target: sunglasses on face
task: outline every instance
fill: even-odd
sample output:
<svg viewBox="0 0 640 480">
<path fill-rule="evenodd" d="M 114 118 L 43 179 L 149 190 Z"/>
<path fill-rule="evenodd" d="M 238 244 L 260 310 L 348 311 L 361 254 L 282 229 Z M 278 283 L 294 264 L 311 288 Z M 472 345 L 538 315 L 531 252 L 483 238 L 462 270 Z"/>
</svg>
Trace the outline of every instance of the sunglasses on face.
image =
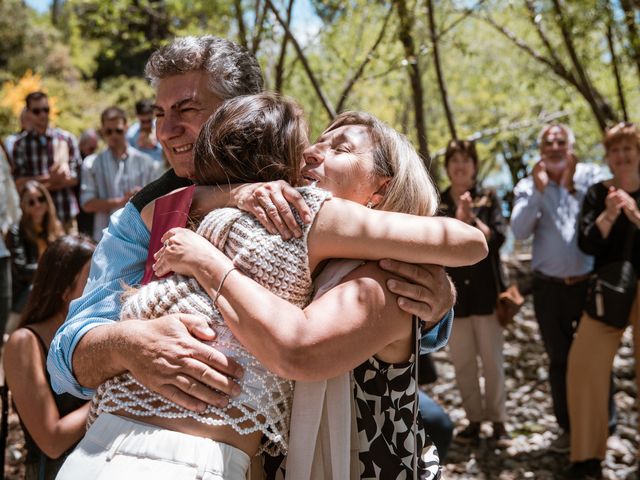
<svg viewBox="0 0 640 480">
<path fill-rule="evenodd" d="M 45 204 L 46 202 L 46 198 L 42 195 L 35 198 L 30 198 L 27 203 L 29 207 L 33 207 L 39 204 Z"/>
<path fill-rule="evenodd" d="M 124 129 L 120 128 L 112 129 L 108 128 L 104 130 L 105 137 L 106 136 L 111 136 L 112 134 L 116 134 L 120 135 L 124 134 Z"/>
<path fill-rule="evenodd" d="M 36 108 L 38 107 L 30 109 L 30 111 L 35 115 L 39 115 L 42 113 L 44 113 L 49 114 L 50 110 L 50 107 L 48 107 Z"/>
</svg>

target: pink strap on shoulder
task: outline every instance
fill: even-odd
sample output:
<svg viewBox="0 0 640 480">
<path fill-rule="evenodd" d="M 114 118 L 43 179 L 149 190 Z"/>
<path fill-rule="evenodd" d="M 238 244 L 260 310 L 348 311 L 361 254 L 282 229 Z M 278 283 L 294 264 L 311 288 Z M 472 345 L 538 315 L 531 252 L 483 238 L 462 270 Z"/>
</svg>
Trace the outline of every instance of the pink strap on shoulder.
<svg viewBox="0 0 640 480">
<path fill-rule="evenodd" d="M 158 278 L 153 271 L 152 266 L 155 262 L 154 255 L 162 246 L 161 238 L 167 231 L 173 228 L 186 226 L 189 212 L 192 202 L 193 196 L 195 189 L 195 184 L 157 199 L 156 199 L 154 208 L 153 221 L 148 253 L 142 283 L 143 285 Z"/>
</svg>

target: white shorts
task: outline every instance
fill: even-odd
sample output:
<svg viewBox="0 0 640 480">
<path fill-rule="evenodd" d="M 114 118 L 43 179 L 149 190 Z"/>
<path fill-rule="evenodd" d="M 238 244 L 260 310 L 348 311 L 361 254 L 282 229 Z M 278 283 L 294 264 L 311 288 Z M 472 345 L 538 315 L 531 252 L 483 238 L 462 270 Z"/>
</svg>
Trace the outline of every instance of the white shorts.
<svg viewBox="0 0 640 480">
<path fill-rule="evenodd" d="M 57 476 L 57 480 L 107 480 L 149 479 L 160 480 L 245 480 L 251 457 L 241 450 L 226 444 L 209 439 L 173 431 L 110 414 L 101 414 L 65 462 Z"/>
</svg>

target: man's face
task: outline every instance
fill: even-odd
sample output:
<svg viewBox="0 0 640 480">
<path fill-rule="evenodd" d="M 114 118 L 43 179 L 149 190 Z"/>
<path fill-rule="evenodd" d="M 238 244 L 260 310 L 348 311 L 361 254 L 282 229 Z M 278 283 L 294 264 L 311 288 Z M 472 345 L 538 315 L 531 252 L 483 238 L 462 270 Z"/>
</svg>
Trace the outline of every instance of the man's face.
<svg viewBox="0 0 640 480">
<path fill-rule="evenodd" d="M 107 119 L 103 122 L 101 131 L 104 141 L 111 150 L 121 150 L 126 144 L 125 134 L 126 130 L 126 123 L 122 118 Z"/>
<path fill-rule="evenodd" d="M 161 144 L 169 162 L 178 176 L 192 178 L 194 174 L 194 167 L 193 148 L 199 133 L 203 125 L 212 113 L 219 107 L 222 102 L 219 98 L 210 92 L 207 86 L 208 75 L 202 71 L 194 71 L 161 79 L 157 85 L 156 101 L 154 107 L 156 119 L 156 135 Z"/>
<path fill-rule="evenodd" d="M 79 146 L 80 151 L 82 158 L 84 158 L 92 154 L 97 150 L 98 144 L 98 140 L 93 137 L 87 137 L 80 141 Z"/>
<path fill-rule="evenodd" d="M 40 132 L 44 132 L 48 126 L 49 122 L 49 113 L 50 109 L 48 99 L 46 98 L 42 98 L 38 100 L 31 101 L 28 107 L 29 115 L 33 128 Z"/>
<path fill-rule="evenodd" d="M 152 132 L 153 126 L 153 120 L 154 116 L 152 112 L 147 114 L 138 114 L 137 116 L 140 126 L 140 131 L 148 134 Z"/>
<path fill-rule="evenodd" d="M 557 126 L 554 126 L 548 130 L 540 146 L 541 154 L 541 158 L 545 163 L 546 168 L 551 171 L 561 172 L 566 167 L 566 161 L 569 149 L 568 146 L 568 139 L 563 129 Z"/>
</svg>

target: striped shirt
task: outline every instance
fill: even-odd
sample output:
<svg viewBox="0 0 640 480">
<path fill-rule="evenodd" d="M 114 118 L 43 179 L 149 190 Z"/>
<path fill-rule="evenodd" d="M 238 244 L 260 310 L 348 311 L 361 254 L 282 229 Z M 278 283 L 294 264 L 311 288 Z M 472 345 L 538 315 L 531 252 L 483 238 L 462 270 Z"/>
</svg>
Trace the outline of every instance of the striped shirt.
<svg viewBox="0 0 640 480">
<path fill-rule="evenodd" d="M 64 161 L 68 161 L 69 169 L 72 177 L 77 178 L 78 170 L 81 160 L 77 140 L 71 133 L 57 128 L 47 128 L 44 134 L 40 134 L 35 131 L 24 132 L 16 140 L 13 147 L 12 157 L 14 168 L 13 175 L 16 180 L 22 177 L 35 177 L 49 174 L 54 164 L 54 151 L 58 151 L 61 145 L 65 154 Z M 50 191 L 58 216 L 63 223 L 75 218 L 79 211 L 77 199 L 72 187 L 66 187 L 55 191 Z"/>
<path fill-rule="evenodd" d="M 149 156 L 127 145 L 126 153 L 120 158 L 116 158 L 109 148 L 88 157 L 83 161 L 81 177 L 80 202 L 82 206 L 94 199 L 106 199 L 122 197 L 136 187 L 141 188 L 158 177 L 157 165 Z M 96 212 L 94 219 L 93 237 L 97 242 L 101 239 L 103 230 L 108 226 L 110 215 L 116 210 L 107 212 Z"/>
</svg>

